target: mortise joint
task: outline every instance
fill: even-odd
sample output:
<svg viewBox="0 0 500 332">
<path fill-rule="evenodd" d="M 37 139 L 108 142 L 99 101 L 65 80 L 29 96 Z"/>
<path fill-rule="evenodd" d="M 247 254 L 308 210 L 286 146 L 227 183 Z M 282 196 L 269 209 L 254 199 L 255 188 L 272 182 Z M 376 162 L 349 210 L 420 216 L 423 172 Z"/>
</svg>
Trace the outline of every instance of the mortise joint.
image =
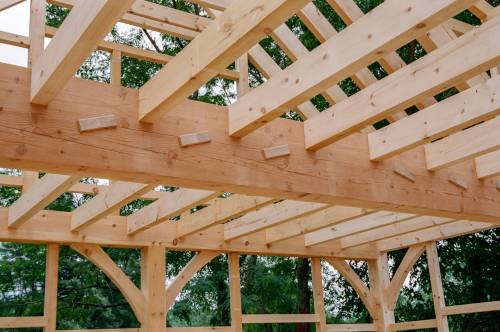
<svg viewBox="0 0 500 332">
<path fill-rule="evenodd" d="M 263 150 L 263 153 L 266 160 L 270 159 L 287 156 L 290 155 L 290 149 L 288 144 L 287 144 L 279 146 L 271 147 L 270 147 Z"/>
<path fill-rule="evenodd" d="M 202 132 L 194 133 L 182 135 L 179 136 L 179 142 L 181 146 L 182 147 L 186 147 L 199 144 L 211 142 L 211 139 L 208 131 L 204 131 Z"/>
<path fill-rule="evenodd" d="M 87 118 L 78 120 L 79 132 L 86 132 L 96 130 L 113 128 L 117 127 L 118 123 L 117 117 L 114 115 L 109 115 L 105 116 Z"/>
</svg>

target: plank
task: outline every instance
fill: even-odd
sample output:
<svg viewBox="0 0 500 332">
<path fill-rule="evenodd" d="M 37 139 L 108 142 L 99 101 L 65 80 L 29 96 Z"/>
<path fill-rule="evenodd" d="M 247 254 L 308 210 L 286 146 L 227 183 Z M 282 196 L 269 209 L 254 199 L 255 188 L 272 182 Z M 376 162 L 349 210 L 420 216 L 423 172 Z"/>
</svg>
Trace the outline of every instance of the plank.
<svg viewBox="0 0 500 332">
<path fill-rule="evenodd" d="M 367 323 L 365 324 L 359 323 L 357 324 L 328 324 L 327 327 L 327 332 L 337 332 L 364 331 L 362 332 L 369 331 L 376 331 L 376 326 L 372 323 Z"/>
<path fill-rule="evenodd" d="M 315 330 L 319 332 L 327 332 L 326 319 L 326 314 L 324 300 L 324 290 L 322 273 L 321 260 L 318 258 L 311 258 L 311 274 L 312 286 L 313 300 L 314 310 L 315 316 L 317 316 L 315 324 L 316 329 Z"/>
<path fill-rule="evenodd" d="M 228 255 L 229 278 L 230 308 L 231 322 L 231 326 L 235 332 L 243 332 L 243 320 L 242 309 L 241 288 L 240 263 L 240 255 L 236 253 L 232 253 Z"/>
<path fill-rule="evenodd" d="M 435 328 L 437 323 L 435 319 L 430 319 L 428 320 L 415 321 L 407 322 L 402 322 L 391 324 L 390 327 L 391 331 L 405 331 L 421 329 L 428 329 Z"/>
<path fill-rule="evenodd" d="M 468 304 L 451 306 L 448 306 L 443 309 L 443 313 L 447 315 L 459 315 L 464 314 L 484 312 L 495 311 L 500 311 L 500 301 L 493 301 L 487 302 Z"/>
<path fill-rule="evenodd" d="M 481 156 L 475 159 L 475 167 L 477 174 L 478 178 L 483 179 L 500 175 L 500 151 L 496 151 Z"/>
<path fill-rule="evenodd" d="M 47 174 L 41 178 L 36 180 L 34 184 L 22 194 L 20 198 L 9 207 L 9 219 L 8 223 L 10 228 L 17 228 L 33 216 L 39 211 L 43 209 L 65 192 L 80 179 L 78 176 L 73 176 L 53 174 Z"/>
<path fill-rule="evenodd" d="M 425 147 L 427 166 L 429 170 L 435 170 L 444 168 L 464 161 L 465 160 L 474 158 L 500 149 L 500 117 L 497 117 L 475 126 L 454 134 L 432 143 L 426 145 Z"/>
<path fill-rule="evenodd" d="M 270 323 L 274 324 L 285 323 L 315 323 L 319 321 L 319 315 L 315 314 L 250 314 L 246 314 L 248 315 L 243 315 L 242 320 L 243 324 L 261 324 Z"/>
<path fill-rule="evenodd" d="M 27 69 L 1 64 L 0 103 L 4 108 L 0 115 L 0 163 L 5 167 L 41 170 L 52 173 L 75 174 L 124 181 L 147 183 L 159 182 L 175 186 L 259 196 L 274 197 L 372 209 L 395 210 L 399 212 L 483 221 L 496 221 L 500 215 L 499 197 L 494 184 L 477 180 L 473 170 L 473 162 L 468 162 L 453 167 L 453 172 L 464 178 L 471 186 L 466 194 L 448 182 L 448 171 L 439 171 L 429 174 L 426 168 L 423 148 L 416 148 L 401 155 L 402 160 L 412 160 L 412 169 L 418 180 L 412 183 L 393 173 L 393 160 L 374 163 L 369 160 L 366 134 L 355 134 L 317 153 L 305 152 L 303 137 L 303 124 L 283 119 L 277 119 L 264 128 L 240 140 L 231 139 L 224 132 L 227 128 L 227 111 L 222 107 L 189 101 L 162 121 L 150 127 L 137 123 L 137 90 L 74 79 L 54 102 L 40 116 L 34 117 L 41 110 L 29 102 L 29 75 Z M 76 120 L 85 117 L 101 115 L 104 111 L 119 116 L 120 122 L 129 124 L 111 131 L 96 131 L 79 135 Z M 178 144 L 178 135 L 188 132 L 198 132 L 202 128 L 209 129 L 213 135 L 211 144 L 182 149 Z M 285 167 L 279 159 L 265 161 L 259 149 L 283 142 L 285 136 L 292 153 Z M 95 97 L 90 100 L 86 97 L 91 94 Z"/>
<path fill-rule="evenodd" d="M 45 332 L 56 332 L 57 314 L 58 288 L 59 272 L 58 274 L 59 264 L 59 245 L 55 244 L 48 244 L 46 254 L 44 298 L 44 316 L 46 319 L 46 325 L 43 330 Z"/>
<path fill-rule="evenodd" d="M 385 1 L 382 5 L 376 8 L 371 14 L 360 19 L 343 31 L 315 49 L 308 55 L 298 60 L 278 75 L 274 76 L 266 82 L 246 95 L 230 106 L 229 134 L 233 137 L 242 137 L 281 115 L 288 110 L 298 105 L 379 59 L 388 50 L 393 50 L 406 42 L 425 32 L 425 28 L 430 28 L 454 13 L 460 11 L 474 1 L 412 1 L 411 4 L 399 1 Z M 390 25 L 376 24 L 386 17 L 394 17 L 398 19 Z M 321 115 L 323 123 L 330 124 L 331 113 L 325 122 L 325 116 Z M 411 5 L 412 11 L 405 11 Z M 425 20 L 426 25 L 418 25 Z M 346 48 L 351 51 L 345 53 Z"/>
<path fill-rule="evenodd" d="M 169 63 L 140 89 L 139 110 L 139 119 L 144 122 L 153 122 L 179 105 L 196 90 L 215 76 L 216 72 L 227 67 L 236 59 L 242 55 L 265 36 L 265 31 L 272 30 L 292 15 L 308 2 L 305 0 L 290 1 L 286 0 L 259 0 L 253 1 L 237 0 L 219 16 Z M 211 52 L 205 52 L 208 48 Z"/>
<path fill-rule="evenodd" d="M 46 318 L 42 316 L 40 317 L 34 316 L 36 317 L 0 317 L 0 328 L 27 328 L 44 327 L 46 324 Z"/>
<path fill-rule="evenodd" d="M 141 328 L 141 332 L 156 332 L 166 330 L 166 291 L 165 287 L 166 279 L 166 264 L 165 249 L 160 246 L 150 246 L 141 250 L 141 287 L 142 293 L 145 299 L 145 306 Z"/>
<path fill-rule="evenodd" d="M 0 0 L 0 12 L 8 9 L 21 3 L 25 1 L 26 0 Z"/>
<path fill-rule="evenodd" d="M 81 65 L 111 29 L 124 12 L 130 7 L 134 0 L 99 0 L 90 5 L 82 2 L 78 2 L 64 21 L 59 30 L 41 56 L 33 63 L 31 93 L 31 101 L 36 104 L 45 105 L 49 104 L 64 87 Z"/>
<path fill-rule="evenodd" d="M 45 47 L 45 35 L 44 28 L 45 30 L 46 7 L 46 0 L 30 0 L 30 16 L 29 33 L 29 37 L 30 45 L 28 53 L 28 67 L 32 67 L 35 62 L 41 57 Z"/>
<path fill-rule="evenodd" d="M 426 253 L 430 278 L 434 308 L 436 318 L 437 332 L 449 332 L 448 319 L 444 312 L 444 308 L 446 307 L 443 288 L 438 255 L 436 242 L 426 244 Z"/>
<path fill-rule="evenodd" d="M 491 49 L 486 53 L 479 48 L 500 32 L 500 18 L 495 18 L 480 27 L 445 45 L 391 75 L 364 89 L 348 102 L 338 103 L 320 115 L 305 122 L 306 145 L 309 150 L 317 150 L 339 140 L 356 131 L 374 123 L 397 111 L 411 106 L 423 98 L 437 94 L 456 83 L 478 75 L 499 61 L 500 55 L 500 49 Z M 335 114 L 335 121 L 331 122 L 332 114 Z M 465 58 L 469 61 L 461 61 Z"/>
<path fill-rule="evenodd" d="M 496 97 L 500 88 L 500 77 L 496 77 L 433 105 L 410 116 L 369 134 L 370 158 L 374 160 L 381 160 L 423 144 L 428 143 L 494 117 L 500 113 L 500 98 Z"/>
</svg>

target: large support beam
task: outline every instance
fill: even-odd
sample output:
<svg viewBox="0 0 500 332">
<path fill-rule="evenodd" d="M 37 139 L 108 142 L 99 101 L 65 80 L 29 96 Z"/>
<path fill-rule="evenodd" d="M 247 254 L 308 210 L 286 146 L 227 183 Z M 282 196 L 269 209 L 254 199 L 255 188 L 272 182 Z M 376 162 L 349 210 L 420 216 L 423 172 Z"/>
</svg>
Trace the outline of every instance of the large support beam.
<svg viewBox="0 0 500 332">
<path fill-rule="evenodd" d="M 374 209 L 395 210 L 399 212 L 495 222 L 500 221 L 500 198 L 494 183 L 479 181 L 474 175 L 472 162 L 464 163 L 445 170 L 429 173 L 425 166 L 425 156 L 422 147 L 403 153 L 400 158 L 413 161 L 412 172 L 416 175 L 413 183 L 394 173 L 395 160 L 390 159 L 375 164 L 369 160 L 366 134 L 355 134 L 315 154 L 305 152 L 303 138 L 303 124 L 278 118 L 264 128 L 240 140 L 233 140 L 225 134 L 228 125 L 227 112 L 218 106 L 188 101 L 175 112 L 153 126 L 143 125 L 136 121 L 138 91 L 76 79 L 71 80 L 59 97 L 44 110 L 29 104 L 29 76 L 27 70 L 9 65 L 0 65 L 0 103 L 4 108 L 0 113 L 0 163 L 4 167 L 21 168 L 63 174 L 71 174 L 145 183 L 163 183 L 175 186 L 271 197 Z M 75 123 L 80 119 L 104 114 L 115 114 L 120 125 L 115 129 L 80 134 Z M 185 148 L 179 146 L 178 135 L 209 130 L 212 138 L 211 143 Z M 285 142 L 289 144 L 291 157 L 265 160 L 259 150 Z M 469 189 L 465 192 L 448 181 L 450 171 L 469 183 Z M 90 101 L 88 95 L 94 96 Z"/>
<path fill-rule="evenodd" d="M 394 311 L 390 307 L 387 300 L 385 291 L 390 283 L 390 276 L 387 253 L 381 253 L 377 259 L 368 261 L 369 279 L 370 287 L 377 309 L 377 314 L 374 318 L 378 331 L 390 332 L 390 325 L 395 323 Z"/>
<path fill-rule="evenodd" d="M 51 243 L 47 245 L 46 258 L 45 290 L 44 295 L 44 316 L 46 320 L 46 324 L 43 330 L 45 332 L 56 332 L 57 312 L 58 285 L 59 275 L 58 271 L 59 267 L 59 245 Z"/>
<path fill-rule="evenodd" d="M 112 28 L 116 22 L 131 5 L 135 0 L 96 0 L 91 4 L 84 2 L 78 2 L 63 23 L 61 27 L 41 56 L 33 64 L 31 88 L 31 101 L 36 104 L 48 105 L 64 87 L 85 60 Z"/>
<path fill-rule="evenodd" d="M 432 295 L 434 304 L 434 309 L 436 317 L 437 327 L 437 332 L 449 332 L 448 319 L 444 311 L 446 306 L 445 301 L 440 268 L 438 255 L 436 243 L 434 242 L 426 244 L 426 251 L 427 259 L 432 291 Z"/>
<path fill-rule="evenodd" d="M 324 292 L 322 271 L 321 260 L 320 258 L 311 258 L 311 272 L 313 293 L 313 297 L 314 311 L 315 315 L 319 318 L 319 321 L 315 323 L 316 327 L 315 331 L 320 332 L 327 332 L 326 315 L 324 301 Z"/>
<path fill-rule="evenodd" d="M 242 137 L 278 117 L 285 112 L 371 64 L 379 59 L 384 54 L 395 49 L 431 28 L 450 16 L 462 10 L 475 1 L 453 1 L 449 0 L 439 1 L 396 1 L 387 1 L 372 11 L 370 15 L 365 16 L 347 28 L 343 32 L 331 38 L 325 43 L 315 49 L 308 55 L 300 59 L 285 70 L 244 96 L 230 107 L 230 113 L 229 134 L 234 137 Z M 332 116 L 328 115 L 328 121 L 321 115 L 323 125 L 329 124 Z M 379 24 L 391 16 L 391 24 Z"/>
<path fill-rule="evenodd" d="M 142 293 L 145 299 L 145 304 L 141 328 L 141 332 L 153 332 L 164 331 L 166 327 L 166 315 L 165 311 L 166 305 L 166 290 L 165 286 L 166 280 L 166 265 L 165 248 L 158 246 L 152 246 L 141 249 L 141 287 Z"/>
<path fill-rule="evenodd" d="M 231 326 L 234 330 L 234 332 L 242 332 L 243 328 L 242 321 L 243 321 L 242 312 L 241 284 L 240 269 L 240 255 L 237 253 L 228 254 L 229 280 L 230 304 Z"/>
<path fill-rule="evenodd" d="M 71 248 L 87 259 L 99 268 L 116 286 L 120 290 L 134 312 L 138 321 L 143 323 L 144 317 L 144 310 L 146 305 L 144 296 L 141 292 L 129 278 L 104 251 L 99 245 L 72 244 Z"/>
<path fill-rule="evenodd" d="M 187 98 L 200 87 L 215 76 L 221 70 L 227 67 L 236 59 L 242 55 L 263 38 L 267 33 L 292 16 L 306 4 L 309 0 L 259 0 L 253 1 L 239 0 L 234 3 L 220 15 L 182 51 L 154 77 L 140 89 L 139 112 L 139 120 L 147 122 L 152 122 L 181 104 Z"/>
<path fill-rule="evenodd" d="M 496 47 L 489 47 L 486 52 L 482 46 L 497 36 L 500 30 L 500 18 L 495 18 L 478 28 L 447 44 L 404 68 L 361 91 L 348 101 L 335 105 L 315 118 L 308 120 L 305 125 L 306 145 L 309 150 L 317 150 L 339 140 L 400 110 L 411 106 L 419 100 L 425 97 L 431 96 L 452 86 L 456 83 L 472 77 L 490 68 L 500 60 L 500 46 L 493 43 Z M 334 113 L 335 119 L 331 120 Z"/>
</svg>

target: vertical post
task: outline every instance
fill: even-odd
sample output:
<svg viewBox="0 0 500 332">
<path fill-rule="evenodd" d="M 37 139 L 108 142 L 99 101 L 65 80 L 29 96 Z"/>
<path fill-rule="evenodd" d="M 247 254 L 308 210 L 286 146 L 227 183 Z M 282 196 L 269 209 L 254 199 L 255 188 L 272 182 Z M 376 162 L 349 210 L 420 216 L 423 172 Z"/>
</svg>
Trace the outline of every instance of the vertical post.
<svg viewBox="0 0 500 332">
<path fill-rule="evenodd" d="M 381 253 L 377 259 L 371 260 L 368 261 L 370 288 L 376 303 L 377 313 L 377 317 L 373 317 L 376 326 L 378 331 L 390 331 L 390 325 L 395 323 L 394 312 L 391 308 L 386 298 L 386 290 L 390 283 L 390 278 L 387 253 Z"/>
<path fill-rule="evenodd" d="M 236 60 L 236 68 L 238 71 L 239 75 L 239 79 L 237 83 L 237 87 L 238 97 L 240 98 L 250 90 L 248 71 L 249 72 L 248 58 L 248 54 L 246 53 Z"/>
<path fill-rule="evenodd" d="M 122 77 L 121 64 L 122 52 L 118 50 L 113 50 L 111 53 L 111 84 L 117 86 L 121 86 L 121 75 Z"/>
<path fill-rule="evenodd" d="M 320 258 L 311 258 L 311 264 L 312 282 L 313 290 L 314 310 L 315 314 L 319 316 L 319 322 L 316 323 L 316 332 L 327 332 L 326 317 L 324 303 L 324 293 L 322 273 L 321 262 Z"/>
<path fill-rule="evenodd" d="M 33 63 L 40 57 L 44 50 L 45 32 L 46 0 L 31 0 L 30 7 L 30 25 L 29 29 L 30 45 L 28 58 L 28 67 L 32 67 Z"/>
<path fill-rule="evenodd" d="M 141 332 L 153 332 L 164 331 L 166 327 L 166 318 L 165 314 L 166 302 L 166 269 L 165 248 L 158 246 L 152 246 L 141 249 L 141 288 L 145 298 L 145 309 L 141 326 Z"/>
<path fill-rule="evenodd" d="M 46 320 L 46 325 L 43 330 L 45 332 L 56 332 L 57 310 L 58 275 L 59 259 L 59 244 L 47 244 L 46 261 L 45 287 L 44 302 L 44 316 Z"/>
<path fill-rule="evenodd" d="M 241 292 L 240 267 L 240 258 L 238 253 L 228 253 L 229 279 L 230 301 L 231 320 L 231 324 L 233 331 L 238 332 L 243 332 L 242 321 L 242 315 Z"/>
<path fill-rule="evenodd" d="M 449 332 L 448 319 L 446 315 L 443 312 L 445 308 L 444 289 L 443 291 L 442 280 L 440 270 L 439 261 L 436 242 L 426 244 L 426 252 L 432 292 L 435 314 L 436 315 L 437 327 L 438 332 Z"/>
</svg>

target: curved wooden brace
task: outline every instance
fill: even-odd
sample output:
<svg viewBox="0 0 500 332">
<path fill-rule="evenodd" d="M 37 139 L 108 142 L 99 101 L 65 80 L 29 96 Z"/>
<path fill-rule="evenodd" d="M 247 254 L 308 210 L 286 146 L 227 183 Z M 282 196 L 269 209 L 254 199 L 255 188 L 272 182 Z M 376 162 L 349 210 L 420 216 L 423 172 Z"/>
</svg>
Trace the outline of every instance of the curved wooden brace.
<svg viewBox="0 0 500 332">
<path fill-rule="evenodd" d="M 182 270 L 167 288 L 166 293 L 167 300 L 166 303 L 166 310 L 168 311 L 175 301 L 176 298 L 180 292 L 196 273 L 202 269 L 203 267 L 220 254 L 220 252 L 202 251 L 197 254 L 191 260 Z"/>
<path fill-rule="evenodd" d="M 392 311 L 395 308 L 400 291 L 406 278 L 411 270 L 413 266 L 425 250 L 425 244 L 420 244 L 409 247 L 401 263 L 393 277 L 386 291 L 386 299 L 389 307 Z"/>
<path fill-rule="evenodd" d="M 349 283 L 360 297 L 365 306 L 372 317 L 375 318 L 377 317 L 377 310 L 375 301 L 371 292 L 368 288 L 359 277 L 353 270 L 346 262 L 345 260 L 338 258 L 325 258 L 325 260 L 337 270 Z"/>
<path fill-rule="evenodd" d="M 141 291 L 117 265 L 104 251 L 99 245 L 81 244 L 72 244 L 70 247 L 83 256 L 99 268 L 118 288 L 122 293 L 130 305 L 135 314 L 138 321 L 142 323 L 145 304 L 145 297 Z"/>
</svg>

